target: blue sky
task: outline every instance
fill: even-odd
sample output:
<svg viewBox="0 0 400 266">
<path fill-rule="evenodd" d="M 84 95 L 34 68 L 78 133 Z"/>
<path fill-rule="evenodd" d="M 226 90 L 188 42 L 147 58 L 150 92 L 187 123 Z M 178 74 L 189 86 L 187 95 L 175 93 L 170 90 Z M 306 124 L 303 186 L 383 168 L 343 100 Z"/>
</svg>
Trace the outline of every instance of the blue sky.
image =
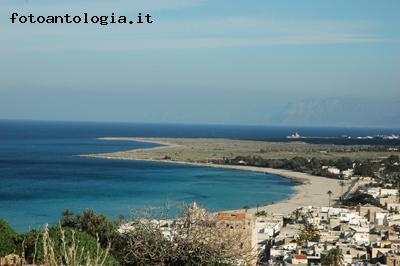
<svg viewBox="0 0 400 266">
<path fill-rule="evenodd" d="M 134 1 L 74 0 L 0 0 L 0 119 L 27 119 L 185 123 L 248 124 L 275 125 L 372 126 L 399 127 L 400 123 L 400 26 L 400 1 L 342 0 L 321 1 L 215 0 L 138 0 Z M 154 24 L 101 26 L 97 25 L 47 25 L 11 24 L 9 18 L 12 12 L 39 15 L 79 15 L 86 11 L 91 15 L 123 15 L 135 17 L 138 12 L 150 13 L 155 20 Z"/>
</svg>

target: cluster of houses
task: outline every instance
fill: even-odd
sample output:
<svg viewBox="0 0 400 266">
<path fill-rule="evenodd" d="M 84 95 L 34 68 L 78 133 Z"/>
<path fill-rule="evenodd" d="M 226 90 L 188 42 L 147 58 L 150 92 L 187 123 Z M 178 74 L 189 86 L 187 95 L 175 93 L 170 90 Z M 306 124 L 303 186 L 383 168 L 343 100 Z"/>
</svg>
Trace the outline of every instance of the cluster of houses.
<svg viewBox="0 0 400 266">
<path fill-rule="evenodd" d="M 304 207 L 298 210 L 302 218 L 299 220 L 292 216 L 291 218 L 284 218 L 278 223 L 280 227 L 274 228 L 274 235 L 270 236 L 269 241 L 264 241 L 264 245 L 260 247 L 265 254 L 269 263 L 275 264 L 320 264 L 325 254 L 332 248 L 341 248 L 343 256 L 343 263 L 347 265 L 357 265 L 365 262 L 386 264 L 390 265 L 388 258 L 394 256 L 397 260 L 397 255 L 400 251 L 399 247 L 400 243 L 399 232 L 400 230 L 396 231 L 396 225 L 400 225 L 399 215 L 391 215 L 384 209 L 371 205 L 350 208 L 320 207 Z M 299 232 L 303 229 L 304 223 L 310 224 L 318 231 L 319 237 L 318 241 L 307 241 L 300 244 L 299 237 Z M 259 228 L 261 233 L 263 228 Z"/>
<path fill-rule="evenodd" d="M 349 265 L 372 265 L 376 264 L 394 266 L 400 265 L 400 216 L 399 212 L 400 208 L 398 190 L 390 188 L 371 187 L 363 190 L 363 193 L 373 196 L 377 204 L 373 205 L 369 204 L 352 207 L 341 206 L 337 207 L 317 207 L 309 206 L 300 208 L 287 217 L 278 214 L 260 215 L 256 219 L 255 228 L 258 234 L 257 245 L 259 252 L 263 255 L 265 264 L 310 265 L 320 265 L 330 249 L 340 249 L 342 256 L 342 264 Z M 301 230 L 304 230 L 305 224 L 310 225 L 318 234 L 318 239 L 303 241 L 299 239 Z"/>
<path fill-rule="evenodd" d="M 376 201 L 378 203 L 382 206 L 389 211 L 396 211 L 396 212 L 400 210 L 400 206 L 399 199 L 398 189 L 389 188 L 374 187 L 371 187 L 364 189 L 363 193 L 371 195 Z M 392 184 L 386 184 L 386 186 L 384 187 L 392 187 Z"/>
</svg>

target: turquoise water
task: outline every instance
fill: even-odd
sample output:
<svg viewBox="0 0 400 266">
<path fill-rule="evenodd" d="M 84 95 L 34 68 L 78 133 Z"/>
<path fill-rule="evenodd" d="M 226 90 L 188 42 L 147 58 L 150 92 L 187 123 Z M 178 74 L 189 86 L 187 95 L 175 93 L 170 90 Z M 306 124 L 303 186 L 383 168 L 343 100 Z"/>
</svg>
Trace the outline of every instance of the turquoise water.
<svg viewBox="0 0 400 266">
<path fill-rule="evenodd" d="M 161 206 L 166 202 L 175 203 L 196 201 L 212 210 L 235 209 L 248 205 L 266 204 L 288 198 L 293 192 L 294 182 L 276 176 L 257 173 L 147 162 L 107 160 L 86 158 L 74 156 L 81 154 L 108 152 L 158 146 L 150 143 L 107 141 L 96 140 L 100 137 L 119 137 L 123 136 L 152 137 L 197 137 L 287 141 L 286 136 L 296 132 L 306 136 L 317 136 L 322 138 L 302 140 L 309 142 L 325 143 L 364 144 L 382 143 L 387 144 L 385 140 L 368 140 L 342 139 L 340 135 L 362 136 L 380 134 L 400 134 L 399 129 L 318 128 L 244 126 L 182 125 L 62 122 L 14 121 L 0 121 L 0 217 L 5 219 L 19 231 L 25 231 L 42 226 L 46 223 L 58 222 L 61 212 L 68 207 L 75 212 L 90 208 L 114 218 L 120 214 L 129 217 L 131 208 L 141 208 L 145 205 Z M 389 145 L 399 145 L 399 140 L 390 141 Z"/>
<path fill-rule="evenodd" d="M 121 214 L 128 218 L 133 208 L 141 208 L 145 205 L 160 206 L 168 202 L 173 205 L 183 202 L 189 203 L 195 201 L 211 210 L 235 209 L 260 204 L 266 204 L 288 198 L 293 192 L 294 182 L 275 176 L 249 172 L 149 162 L 109 160 L 78 157 L 74 155 L 89 153 L 117 151 L 138 148 L 154 147 L 156 144 L 97 140 L 96 137 L 107 136 L 117 136 L 123 133 L 109 125 L 87 124 L 24 122 L 0 122 L 0 217 L 6 219 L 17 231 L 25 231 L 42 226 L 46 223 L 57 223 L 63 209 L 70 208 L 76 213 L 90 207 L 100 213 L 106 214 L 113 218 Z M 102 126 L 106 128 L 107 132 L 103 132 Z"/>
</svg>

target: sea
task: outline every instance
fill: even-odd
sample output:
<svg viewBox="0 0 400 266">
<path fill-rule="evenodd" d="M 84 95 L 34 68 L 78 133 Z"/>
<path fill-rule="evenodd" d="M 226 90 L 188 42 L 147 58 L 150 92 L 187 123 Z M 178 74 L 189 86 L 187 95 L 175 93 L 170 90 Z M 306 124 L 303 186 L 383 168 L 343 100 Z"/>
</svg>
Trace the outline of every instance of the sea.
<svg viewBox="0 0 400 266">
<path fill-rule="evenodd" d="M 311 137 L 301 141 L 316 143 L 365 144 L 374 143 L 381 144 L 382 138 L 366 139 L 356 139 L 356 136 L 367 136 L 399 134 L 400 129 L 356 128 L 325 128 L 254 126 L 161 124 L 129 123 L 32 121 L 0 120 L 0 219 L 5 219 L 18 233 L 41 228 L 45 225 L 59 223 L 62 212 L 67 208 L 78 214 L 86 209 L 92 209 L 113 219 L 121 215 L 128 219 L 132 218 L 132 212 L 149 206 L 160 207 L 167 205 L 171 207 L 171 214 L 176 213 L 181 205 L 194 202 L 213 211 L 237 209 L 249 206 L 264 205 L 286 199 L 294 193 L 295 182 L 278 176 L 259 173 L 155 162 L 112 160 L 80 157 L 77 155 L 109 152 L 156 147 L 158 144 L 134 142 L 99 140 L 100 137 L 176 137 L 199 138 L 223 138 L 253 140 L 292 141 L 286 137 L 296 132 L 304 136 Z M 393 145 L 400 145 L 399 140 L 391 140 Z"/>
</svg>

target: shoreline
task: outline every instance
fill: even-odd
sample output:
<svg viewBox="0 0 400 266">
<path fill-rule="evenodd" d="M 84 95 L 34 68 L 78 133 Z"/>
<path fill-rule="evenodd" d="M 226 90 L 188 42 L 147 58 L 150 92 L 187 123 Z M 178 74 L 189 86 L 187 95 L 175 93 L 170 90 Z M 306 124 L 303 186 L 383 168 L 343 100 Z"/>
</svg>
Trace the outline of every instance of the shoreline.
<svg viewBox="0 0 400 266">
<path fill-rule="evenodd" d="M 131 155 L 144 151 L 148 152 L 152 150 L 168 149 L 181 146 L 181 145 L 151 138 L 116 138 L 97 138 L 100 140 L 123 141 L 132 141 L 152 143 L 163 145 L 158 147 L 137 149 L 129 151 L 129 156 L 124 156 L 124 152 L 118 152 L 98 154 L 94 154 L 78 155 L 82 157 L 119 160 L 128 160 L 145 161 L 161 163 L 168 163 L 195 166 L 196 167 L 204 167 L 224 169 L 263 173 L 275 175 L 291 180 L 297 184 L 294 188 L 294 192 L 289 198 L 266 205 L 251 208 L 247 211 L 254 213 L 258 211 L 264 211 L 271 213 L 287 215 L 291 213 L 297 208 L 305 206 L 328 206 L 329 202 L 329 198 L 327 194 L 328 190 L 333 192 L 330 202 L 333 202 L 339 198 L 343 192 L 347 191 L 349 184 L 342 188 L 339 184 L 340 180 L 317 176 L 309 175 L 309 174 L 282 169 L 267 168 L 261 167 L 241 165 L 227 165 L 208 163 L 168 160 L 164 159 L 140 158 L 135 158 Z"/>
</svg>

